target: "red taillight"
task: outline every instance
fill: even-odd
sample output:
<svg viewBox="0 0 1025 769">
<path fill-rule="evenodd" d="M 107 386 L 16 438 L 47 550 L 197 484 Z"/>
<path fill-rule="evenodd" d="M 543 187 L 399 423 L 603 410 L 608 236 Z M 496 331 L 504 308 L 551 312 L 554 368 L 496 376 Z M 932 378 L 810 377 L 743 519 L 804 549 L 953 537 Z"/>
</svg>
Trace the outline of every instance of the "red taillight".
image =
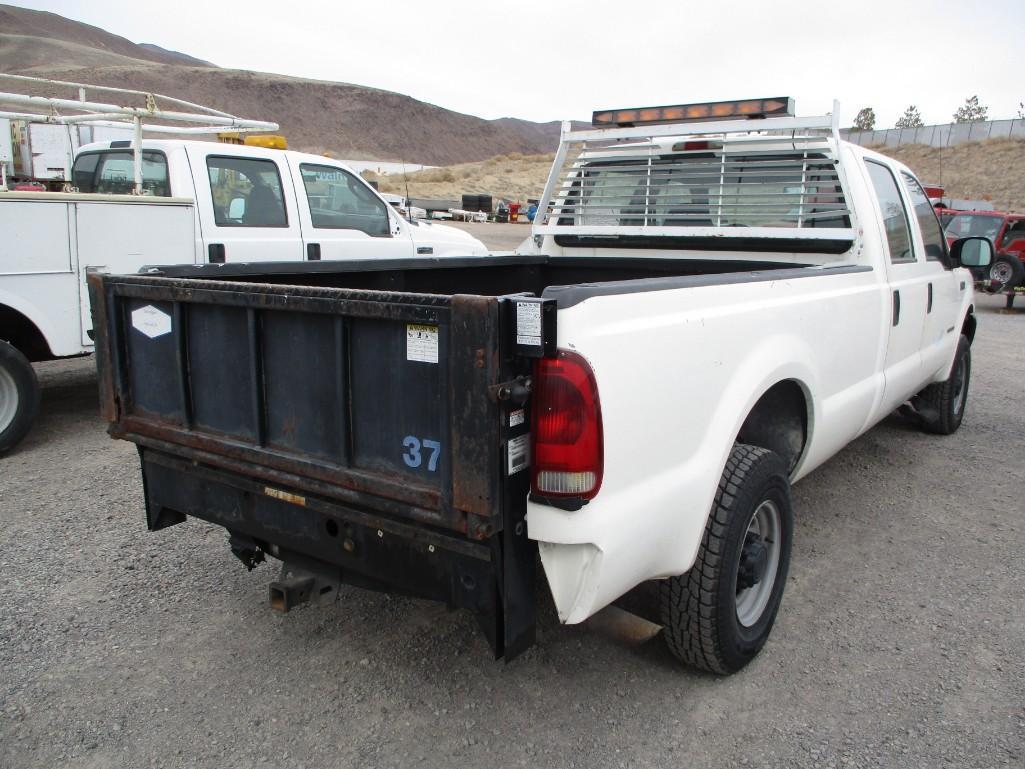
<svg viewBox="0 0 1025 769">
<path fill-rule="evenodd" d="M 536 362 L 532 417 L 533 452 L 532 491 L 539 496 L 558 497 L 594 498 L 600 488 L 603 474 L 603 442 L 601 412 L 594 375 L 584 358 L 576 353 L 560 350 L 556 359 L 543 358 Z"/>
</svg>

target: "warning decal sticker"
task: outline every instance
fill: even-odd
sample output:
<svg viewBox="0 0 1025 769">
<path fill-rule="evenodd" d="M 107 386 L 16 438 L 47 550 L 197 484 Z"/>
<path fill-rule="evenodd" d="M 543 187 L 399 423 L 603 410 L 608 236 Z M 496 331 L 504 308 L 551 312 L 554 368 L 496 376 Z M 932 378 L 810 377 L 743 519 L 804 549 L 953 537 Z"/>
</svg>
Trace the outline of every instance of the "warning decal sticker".
<svg viewBox="0 0 1025 769">
<path fill-rule="evenodd" d="M 419 324 L 406 324 L 406 356 L 408 361 L 438 364 L 438 326 Z"/>
</svg>

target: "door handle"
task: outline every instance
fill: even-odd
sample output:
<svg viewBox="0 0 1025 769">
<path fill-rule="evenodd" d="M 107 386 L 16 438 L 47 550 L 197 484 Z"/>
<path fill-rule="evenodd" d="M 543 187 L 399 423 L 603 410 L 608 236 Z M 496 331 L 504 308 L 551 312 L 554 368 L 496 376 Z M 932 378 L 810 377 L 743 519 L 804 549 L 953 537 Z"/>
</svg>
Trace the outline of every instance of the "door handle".
<svg viewBox="0 0 1025 769">
<path fill-rule="evenodd" d="M 928 285 L 927 308 L 927 314 L 930 314 L 933 306 L 933 284 L 930 282 Z"/>
<path fill-rule="evenodd" d="M 900 317 L 900 297 L 899 290 L 893 290 L 893 316 L 892 325 L 896 327 L 899 323 Z"/>
<path fill-rule="evenodd" d="M 225 248 L 224 244 L 214 243 L 210 243 L 208 247 L 208 262 L 216 264 L 221 264 L 225 263 Z"/>
<path fill-rule="evenodd" d="M 307 260 L 312 261 L 317 261 L 321 260 L 321 247 L 319 243 L 307 243 Z"/>
</svg>

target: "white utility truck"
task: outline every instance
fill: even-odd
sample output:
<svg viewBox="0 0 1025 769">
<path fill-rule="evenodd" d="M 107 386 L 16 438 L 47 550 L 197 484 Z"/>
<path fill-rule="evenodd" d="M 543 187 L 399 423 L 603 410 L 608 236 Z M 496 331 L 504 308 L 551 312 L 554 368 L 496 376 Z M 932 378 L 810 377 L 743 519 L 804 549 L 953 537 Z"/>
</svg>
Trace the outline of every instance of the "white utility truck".
<svg viewBox="0 0 1025 769">
<path fill-rule="evenodd" d="M 486 254 L 488 249 L 478 240 L 459 229 L 404 219 L 370 185 L 343 164 L 324 157 L 265 147 L 186 140 L 142 140 L 140 153 L 135 153 L 135 139 L 107 141 L 81 146 L 75 154 L 67 192 L 0 192 L 0 454 L 15 446 L 31 428 L 40 395 L 30 362 L 85 354 L 93 351 L 92 328 L 84 276 L 88 271 L 135 272 L 147 264 L 253 262 L 264 260 L 362 259 Z M 275 130 L 276 124 L 246 121 L 219 113 L 191 114 L 191 122 L 213 123 L 207 129 Z M 84 104 L 103 115 L 133 116 L 131 109 L 75 101 L 43 100 L 72 110 Z M 145 116 L 183 120 L 183 113 L 136 110 Z M 146 125 L 146 130 L 187 132 L 197 129 Z M 0 94 L 0 102 L 11 100 L 12 94 Z M 31 97 L 25 104 L 41 106 Z"/>
<path fill-rule="evenodd" d="M 469 260 L 167 267 L 142 276 L 91 276 L 102 405 L 113 435 L 139 444 L 148 526 L 155 530 L 197 517 L 226 527 L 233 552 L 251 569 L 270 555 L 284 562 L 269 591 L 278 609 L 338 596 L 342 582 L 427 597 L 475 611 L 496 654 L 510 658 L 534 642 L 536 559 L 538 555 L 562 622 L 579 623 L 617 599 L 654 592 L 668 647 L 682 661 L 722 674 L 739 670 L 763 648 L 781 603 L 791 552 L 794 515 L 789 487 L 898 408 L 932 434 L 956 432 L 965 414 L 975 320 L 970 272 L 992 260 L 992 243 L 981 237 L 947 243 L 921 184 L 901 163 L 839 139 L 837 117 L 794 118 L 791 99 L 781 98 L 596 112 L 593 130 L 565 130 L 525 253 Z"/>
</svg>

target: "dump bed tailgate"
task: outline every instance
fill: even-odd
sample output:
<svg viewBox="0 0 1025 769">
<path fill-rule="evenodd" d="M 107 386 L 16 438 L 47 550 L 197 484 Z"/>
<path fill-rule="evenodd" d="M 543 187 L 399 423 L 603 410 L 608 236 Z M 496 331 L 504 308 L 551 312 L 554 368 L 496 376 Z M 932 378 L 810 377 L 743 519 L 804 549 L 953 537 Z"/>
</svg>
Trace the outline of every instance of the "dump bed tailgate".
<svg viewBox="0 0 1025 769">
<path fill-rule="evenodd" d="M 102 367 L 105 412 L 117 437 L 151 438 L 212 457 L 244 462 L 273 479 L 305 479 L 330 486 L 344 499 L 358 492 L 364 502 L 377 495 L 382 506 L 428 523 L 481 537 L 473 528 L 498 514 L 495 467 L 499 467 L 501 407 L 493 387 L 500 383 L 498 298 L 434 295 L 142 277 L 106 276 L 93 282 L 104 291 L 103 345 L 112 365 Z"/>
<path fill-rule="evenodd" d="M 196 516 L 224 525 L 235 538 L 287 561 L 311 558 L 365 582 L 463 605 L 498 619 L 488 635 L 499 654 L 528 644 L 534 616 L 514 618 L 513 592 L 531 590 L 533 565 L 523 525 L 528 483 L 528 403 L 530 361 L 516 337 L 517 306 L 543 301 L 527 297 L 454 296 L 158 277 L 91 275 L 90 286 L 95 323 L 102 406 L 113 436 L 138 443 L 142 462 L 149 528 L 156 529 Z M 514 591 L 509 571 L 518 573 Z"/>
</svg>

